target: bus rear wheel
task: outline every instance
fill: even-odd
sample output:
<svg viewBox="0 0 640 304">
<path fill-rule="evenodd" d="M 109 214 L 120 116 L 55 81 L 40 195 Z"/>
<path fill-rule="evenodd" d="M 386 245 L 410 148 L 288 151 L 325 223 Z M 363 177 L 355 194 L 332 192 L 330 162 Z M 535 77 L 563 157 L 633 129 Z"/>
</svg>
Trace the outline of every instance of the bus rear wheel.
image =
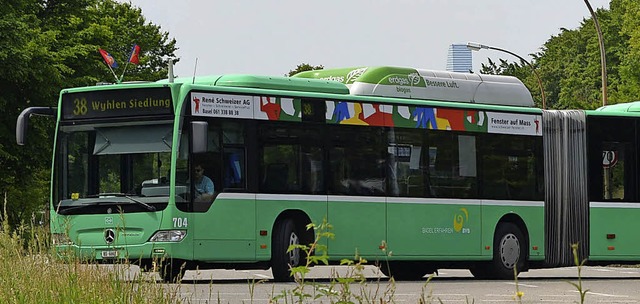
<svg viewBox="0 0 640 304">
<path fill-rule="evenodd" d="M 291 275 L 290 268 L 300 266 L 303 262 L 304 256 L 303 252 L 298 247 L 290 251 L 288 250 L 291 245 L 299 245 L 301 235 L 294 222 L 292 219 L 284 219 L 277 222 L 274 228 L 272 243 L 272 255 L 271 260 L 272 274 L 276 282 L 291 282 L 295 278 Z"/>
<path fill-rule="evenodd" d="M 425 265 L 421 263 L 407 262 L 383 262 L 379 267 L 382 273 L 390 278 L 393 277 L 397 281 L 415 281 L 423 279 L 424 275 L 430 274 L 436 272 L 436 268 Z"/>
<path fill-rule="evenodd" d="M 481 279 L 502 279 L 506 280 L 513 279 L 522 270 L 526 268 L 526 251 L 528 247 L 527 241 L 517 225 L 510 223 L 500 223 L 497 228 L 494 236 L 493 253 L 493 258 L 491 262 L 487 264 L 478 265 L 470 269 L 474 277 Z"/>
</svg>

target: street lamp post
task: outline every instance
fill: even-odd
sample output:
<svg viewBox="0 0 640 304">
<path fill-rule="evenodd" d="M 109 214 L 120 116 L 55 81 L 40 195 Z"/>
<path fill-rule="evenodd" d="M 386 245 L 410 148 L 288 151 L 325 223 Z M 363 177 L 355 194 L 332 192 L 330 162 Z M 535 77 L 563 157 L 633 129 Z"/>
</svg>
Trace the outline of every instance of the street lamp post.
<svg viewBox="0 0 640 304">
<path fill-rule="evenodd" d="M 602 32 L 597 18 L 588 0 L 584 0 L 585 3 L 594 21 L 595 26 L 597 31 L 597 35 L 599 43 L 601 64 L 602 100 L 603 106 L 607 106 L 607 80 L 606 61 L 606 57 L 604 44 Z"/>
<path fill-rule="evenodd" d="M 538 73 L 532 64 L 526 60 L 522 57 L 510 51 L 503 49 L 491 46 L 481 44 L 477 43 L 469 42 L 467 44 L 467 48 L 473 51 L 478 51 L 481 49 L 487 49 L 499 51 L 507 53 L 519 59 L 528 65 L 532 70 L 536 78 L 541 92 L 542 106 L 543 109 L 546 109 L 546 100 L 544 91 L 541 79 Z"/>
</svg>

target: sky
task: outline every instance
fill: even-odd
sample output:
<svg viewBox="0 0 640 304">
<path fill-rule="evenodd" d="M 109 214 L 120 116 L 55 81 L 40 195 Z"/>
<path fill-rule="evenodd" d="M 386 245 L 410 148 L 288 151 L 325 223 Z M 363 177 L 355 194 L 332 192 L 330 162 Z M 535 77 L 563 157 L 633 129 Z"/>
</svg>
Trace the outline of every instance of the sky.
<svg viewBox="0 0 640 304">
<path fill-rule="evenodd" d="M 180 60 L 174 67 L 175 76 L 184 76 L 241 73 L 265 75 L 284 75 L 301 63 L 324 66 L 328 68 L 367 66 L 398 66 L 437 70 L 446 70 L 447 51 L 451 44 L 475 42 L 508 50 L 530 60 L 530 54 L 538 52 L 547 40 L 560 33 L 560 28 L 575 29 L 590 15 L 584 0 L 333 0 L 309 1 L 299 0 L 130 0 L 133 5 L 140 8 L 147 21 L 159 26 L 177 41 L 177 56 Z M 473 70 L 477 72 L 487 58 L 517 60 L 506 53 L 490 50 L 473 51 Z M 589 0 L 594 10 L 609 7 L 609 0 Z"/>
</svg>

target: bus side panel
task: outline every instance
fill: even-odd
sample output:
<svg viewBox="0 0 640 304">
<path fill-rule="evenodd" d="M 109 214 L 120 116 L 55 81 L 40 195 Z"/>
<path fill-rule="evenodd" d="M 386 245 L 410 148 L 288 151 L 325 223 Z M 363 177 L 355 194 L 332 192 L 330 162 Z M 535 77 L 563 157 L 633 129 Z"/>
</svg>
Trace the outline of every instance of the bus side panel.
<svg viewBox="0 0 640 304">
<path fill-rule="evenodd" d="M 347 258 L 353 259 L 356 254 L 366 258 L 380 257 L 384 254 L 380 247 L 382 243 L 386 238 L 385 234 L 386 228 L 385 222 L 386 214 L 385 201 L 384 197 L 333 196 L 329 196 L 328 208 L 329 222 L 333 227 L 333 231 L 335 238 L 328 241 L 329 247 L 329 254 L 332 259 Z"/>
<path fill-rule="evenodd" d="M 441 199 L 397 198 L 389 198 L 388 211 L 388 250 L 393 252 L 393 257 L 406 256 L 415 256 L 429 257 L 435 260 L 446 260 L 456 256 L 479 256 L 481 252 L 480 242 L 482 233 L 481 226 L 480 201 L 476 200 Z"/>
<path fill-rule="evenodd" d="M 308 216 L 312 223 L 319 227 L 327 216 L 327 204 L 325 195 L 289 195 L 267 194 L 258 194 L 256 200 L 256 226 L 254 233 L 257 237 L 257 243 L 256 254 L 257 260 L 262 261 L 270 260 L 271 256 L 273 231 L 274 226 L 279 216 L 285 217 L 300 216 Z M 267 235 L 259 236 L 261 230 L 268 231 Z M 321 240 L 320 243 L 326 246 L 326 240 Z M 305 231 L 307 227 L 296 227 Z"/>
<path fill-rule="evenodd" d="M 640 226 L 640 204 L 636 203 L 616 203 L 612 202 L 600 203 L 593 203 L 592 201 L 590 211 L 590 260 L 640 260 L 640 234 L 637 233 Z"/>
<path fill-rule="evenodd" d="M 539 261 L 544 259 L 544 253 L 545 249 L 544 242 L 544 213 L 543 202 L 516 201 L 488 200 L 483 200 L 482 213 L 483 236 L 482 237 L 482 255 L 491 257 L 493 254 L 493 248 L 494 234 L 497 226 L 501 219 L 505 218 L 520 218 L 524 223 L 526 230 L 522 232 L 528 240 L 529 259 Z"/>
<path fill-rule="evenodd" d="M 255 194 L 233 193 L 223 193 L 218 195 L 209 209 L 205 213 L 193 212 L 193 225 L 189 225 L 190 229 L 194 234 L 194 259 L 201 261 L 254 261 L 256 249 L 256 230 L 255 223 L 256 215 Z"/>
</svg>

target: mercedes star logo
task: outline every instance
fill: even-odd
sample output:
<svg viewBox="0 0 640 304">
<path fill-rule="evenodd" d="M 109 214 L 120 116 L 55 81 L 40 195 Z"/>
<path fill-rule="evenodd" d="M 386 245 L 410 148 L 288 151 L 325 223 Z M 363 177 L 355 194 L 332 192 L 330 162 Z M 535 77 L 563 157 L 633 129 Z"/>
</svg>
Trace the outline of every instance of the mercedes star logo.
<svg viewBox="0 0 640 304">
<path fill-rule="evenodd" d="M 115 236 L 115 231 L 112 229 L 105 229 L 104 234 L 104 238 L 106 243 L 108 244 L 112 244 L 115 240 L 116 234 Z"/>
</svg>

